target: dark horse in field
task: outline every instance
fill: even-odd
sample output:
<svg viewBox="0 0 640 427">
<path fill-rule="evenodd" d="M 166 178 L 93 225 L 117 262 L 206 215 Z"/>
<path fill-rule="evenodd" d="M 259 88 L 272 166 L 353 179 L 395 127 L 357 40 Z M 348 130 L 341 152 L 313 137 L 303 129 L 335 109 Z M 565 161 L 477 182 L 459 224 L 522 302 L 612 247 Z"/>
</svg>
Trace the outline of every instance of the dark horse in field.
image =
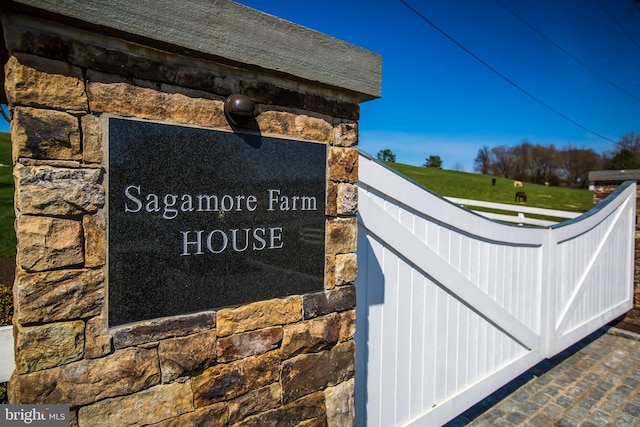
<svg viewBox="0 0 640 427">
<path fill-rule="evenodd" d="M 527 202 L 527 197 L 526 192 L 521 191 L 517 191 L 515 195 L 515 202 L 521 201 L 523 202 Z"/>
</svg>

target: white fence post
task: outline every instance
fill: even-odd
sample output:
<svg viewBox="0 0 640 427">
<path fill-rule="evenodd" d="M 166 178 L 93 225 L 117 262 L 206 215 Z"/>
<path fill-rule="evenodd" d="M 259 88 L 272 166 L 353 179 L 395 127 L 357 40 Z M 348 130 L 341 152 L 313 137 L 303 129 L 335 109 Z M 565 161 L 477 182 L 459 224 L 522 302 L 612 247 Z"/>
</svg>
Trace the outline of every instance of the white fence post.
<svg viewBox="0 0 640 427">
<path fill-rule="evenodd" d="M 552 290 L 556 268 L 557 246 L 556 235 L 549 229 L 547 229 L 543 253 L 540 266 L 541 284 L 541 313 L 540 317 L 541 349 L 541 356 L 547 358 L 551 355 L 550 351 L 554 327 L 554 315 L 555 311 L 554 306 L 555 303 Z"/>
<path fill-rule="evenodd" d="M 4 326 L 0 328 L 0 382 L 7 382 L 10 378 L 12 373 L 15 368 L 14 351 L 13 326 Z"/>
</svg>

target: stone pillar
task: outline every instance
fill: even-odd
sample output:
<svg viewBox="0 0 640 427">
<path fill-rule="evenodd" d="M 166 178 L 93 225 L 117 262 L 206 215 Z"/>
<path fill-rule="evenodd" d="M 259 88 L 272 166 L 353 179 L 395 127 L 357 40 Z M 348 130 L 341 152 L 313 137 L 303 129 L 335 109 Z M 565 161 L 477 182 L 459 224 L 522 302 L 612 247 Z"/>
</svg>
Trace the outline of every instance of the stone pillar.
<svg viewBox="0 0 640 427">
<path fill-rule="evenodd" d="M 595 171 L 589 173 L 589 180 L 593 188 L 594 196 L 594 206 L 601 202 L 618 188 L 622 182 L 630 180 L 640 184 L 640 174 L 640 170 L 625 170 L 621 171 Z M 634 309 L 640 308 L 640 225 L 638 221 L 638 216 L 640 213 L 640 185 L 637 185 L 636 190 L 636 216 L 635 239 L 635 253 L 634 258 L 635 262 L 634 273 Z"/>
<path fill-rule="evenodd" d="M 9 384 L 9 403 L 59 403 L 71 405 L 71 426 L 110 425 L 114 426 L 259 425 L 354 425 L 356 235 L 359 103 L 380 96 L 380 57 L 227 1 L 164 2 L 152 11 L 139 10 L 136 2 L 61 1 L 27 0 L 7 3 L 1 18 L 6 46 L 5 91 L 10 108 L 16 191 L 17 274 L 14 286 L 15 371 Z M 256 104 L 256 120 L 244 133 L 313 142 L 327 145 L 325 260 L 324 290 L 138 322 L 115 328 L 109 328 L 107 209 L 108 141 L 105 117 L 135 118 L 166 124 L 235 132 L 223 113 L 225 97 L 235 93 L 247 94 Z M 241 31 L 250 25 L 254 32 Z"/>
</svg>

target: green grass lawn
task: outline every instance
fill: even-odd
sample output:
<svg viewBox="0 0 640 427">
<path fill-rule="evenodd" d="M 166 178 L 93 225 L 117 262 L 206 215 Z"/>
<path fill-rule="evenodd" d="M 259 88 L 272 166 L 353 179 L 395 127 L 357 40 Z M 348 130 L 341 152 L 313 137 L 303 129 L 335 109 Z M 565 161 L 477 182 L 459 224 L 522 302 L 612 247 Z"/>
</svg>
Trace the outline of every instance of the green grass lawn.
<svg viewBox="0 0 640 427">
<path fill-rule="evenodd" d="M 12 174 L 12 161 L 10 135 L 6 133 L 0 133 L 0 258 L 8 258 L 16 255 L 16 239 L 14 227 L 14 223 L 15 217 L 13 200 L 14 194 L 14 186 Z M 11 316 L 13 311 L 12 302 L 12 292 L 11 287 L 0 283 L 0 326 L 11 325 Z M 6 386 L 0 384 L 0 404 L 6 403 Z"/>
<path fill-rule="evenodd" d="M 10 135 L 6 133 L 0 133 L 0 230 L 0 257 L 5 258 L 14 256 L 16 253 L 16 240 L 14 228 L 14 224 L 15 216 L 13 203 L 14 197 L 14 186 L 12 174 L 12 160 Z"/>
<path fill-rule="evenodd" d="M 390 167 L 424 187 L 442 196 L 462 198 L 508 204 L 514 204 L 515 192 L 519 190 L 525 191 L 527 195 L 527 202 L 521 204 L 532 207 L 579 212 L 585 212 L 593 207 L 593 193 L 588 190 L 551 187 L 524 182 L 522 189 L 516 190 L 513 185 L 513 180 L 497 177 L 495 186 L 491 185 L 492 176 L 446 170 L 432 169 L 389 162 L 384 162 Z"/>
</svg>

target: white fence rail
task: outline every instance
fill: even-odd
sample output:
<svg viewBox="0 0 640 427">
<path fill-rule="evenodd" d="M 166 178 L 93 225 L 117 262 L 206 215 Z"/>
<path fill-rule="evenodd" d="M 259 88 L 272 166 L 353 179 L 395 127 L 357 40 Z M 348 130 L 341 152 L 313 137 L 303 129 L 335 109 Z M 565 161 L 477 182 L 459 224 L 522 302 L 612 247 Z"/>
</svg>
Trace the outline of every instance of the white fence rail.
<svg viewBox="0 0 640 427">
<path fill-rule="evenodd" d="M 528 217 L 525 215 L 536 215 L 564 219 L 572 219 L 581 215 L 581 213 L 548 209 L 530 207 L 518 205 L 502 204 L 491 202 L 449 197 L 445 197 L 448 201 L 462 206 L 474 212 L 487 218 L 499 221 L 530 225 L 543 226 L 548 226 L 556 224 L 561 221 L 546 220 Z M 481 211 L 474 210 L 473 207 L 481 207 L 508 212 L 512 212 L 516 215 Z"/>
<path fill-rule="evenodd" d="M 552 356 L 630 309 L 632 305 L 633 257 L 635 210 L 635 183 L 627 183 L 616 192 L 616 196 L 581 217 L 547 228 L 527 228 L 490 221 L 457 206 L 405 179 L 381 164 L 360 155 L 359 212 L 360 227 L 358 242 L 357 318 L 356 421 L 359 426 L 433 426 L 442 425 L 543 359 Z"/>
</svg>

